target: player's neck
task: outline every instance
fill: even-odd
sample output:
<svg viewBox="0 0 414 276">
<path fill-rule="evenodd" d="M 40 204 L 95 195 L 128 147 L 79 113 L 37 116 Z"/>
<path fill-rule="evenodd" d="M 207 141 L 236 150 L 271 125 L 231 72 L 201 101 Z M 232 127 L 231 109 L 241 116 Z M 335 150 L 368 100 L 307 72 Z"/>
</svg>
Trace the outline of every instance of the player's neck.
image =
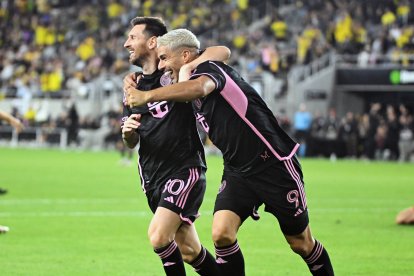
<svg viewBox="0 0 414 276">
<path fill-rule="evenodd" d="M 158 66 L 158 62 L 146 62 L 146 63 L 142 65 L 143 74 L 147 75 L 151 75 L 152 74 L 157 70 Z"/>
</svg>

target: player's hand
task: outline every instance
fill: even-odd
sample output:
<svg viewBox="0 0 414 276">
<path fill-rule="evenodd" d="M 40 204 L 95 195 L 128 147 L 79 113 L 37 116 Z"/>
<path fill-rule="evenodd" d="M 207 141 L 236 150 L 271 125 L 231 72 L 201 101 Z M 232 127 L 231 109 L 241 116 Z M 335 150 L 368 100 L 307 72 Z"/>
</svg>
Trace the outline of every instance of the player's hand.
<svg viewBox="0 0 414 276">
<path fill-rule="evenodd" d="M 126 90 L 126 99 L 127 103 L 130 107 L 139 106 L 146 104 L 148 102 L 147 97 L 149 94 L 148 92 L 146 93 L 142 91 L 138 90 L 133 87 L 129 86 Z"/>
<path fill-rule="evenodd" d="M 14 128 L 17 132 L 17 133 L 21 132 L 24 128 L 24 126 L 20 120 L 16 118 L 12 118 L 10 121 L 10 123 Z"/>
<path fill-rule="evenodd" d="M 123 86 L 124 96 L 125 96 L 127 92 L 126 92 L 128 87 L 133 87 L 135 88 L 139 82 L 140 79 L 142 75 L 141 73 L 137 73 L 133 72 L 126 75 L 123 80 Z"/>
<path fill-rule="evenodd" d="M 191 73 L 195 68 L 197 66 L 193 66 L 192 63 L 187 63 L 189 64 L 184 64 L 180 69 L 179 73 L 179 77 L 178 82 L 181 82 L 186 81 L 190 79 Z"/>
<path fill-rule="evenodd" d="M 137 73 L 133 72 L 126 75 L 123 80 L 123 86 L 125 91 L 125 88 L 130 86 L 135 87 L 136 87 L 137 83 L 138 83 L 141 76 L 141 74 L 138 74 L 138 79 L 137 77 Z"/>
<path fill-rule="evenodd" d="M 124 139 L 128 139 L 139 127 L 141 125 L 140 121 L 141 119 L 141 115 L 139 114 L 132 114 L 132 115 L 128 117 L 128 118 L 124 123 L 122 127 L 122 136 Z"/>
</svg>

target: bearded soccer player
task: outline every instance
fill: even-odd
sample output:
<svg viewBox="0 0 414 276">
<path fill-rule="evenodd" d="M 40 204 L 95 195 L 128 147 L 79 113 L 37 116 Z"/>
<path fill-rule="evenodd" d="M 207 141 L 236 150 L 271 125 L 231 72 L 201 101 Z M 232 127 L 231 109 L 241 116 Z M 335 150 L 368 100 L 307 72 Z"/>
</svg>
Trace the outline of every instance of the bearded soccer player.
<svg viewBox="0 0 414 276">
<path fill-rule="evenodd" d="M 201 244 L 194 225 L 205 191 L 205 174 L 206 168 L 203 147 L 196 126 L 196 121 L 192 111 L 191 104 L 166 101 L 152 102 L 142 107 L 129 108 L 124 100 L 124 113 L 122 129 L 122 135 L 124 142 L 128 147 L 133 148 L 139 143 L 139 171 L 141 178 L 142 188 L 147 197 L 149 206 L 154 214 L 148 230 L 148 235 L 155 252 L 161 259 L 166 275 L 185 275 L 184 261 L 192 265 L 197 273 L 201 275 L 218 275 L 218 268 L 214 258 Z M 172 82 L 169 74 L 157 69 L 158 62 L 156 44 L 156 39 L 167 32 L 165 24 L 160 18 L 148 17 L 136 17 L 131 22 L 132 27 L 124 46 L 130 53 L 130 63 L 141 67 L 143 71 L 139 78 L 137 86 L 140 90 L 148 90 L 168 85 Z M 215 49 L 208 48 L 197 62 L 202 62 L 208 59 L 226 60 L 229 56 L 229 50 L 224 47 L 212 47 Z"/>
<path fill-rule="evenodd" d="M 244 259 L 237 241 L 237 232 L 242 223 L 250 216 L 257 219 L 257 208 L 263 204 L 266 211 L 274 215 L 278 220 L 280 228 L 293 251 L 301 256 L 306 263 L 312 275 L 335 275 L 327 252 L 321 243 L 313 238 L 310 228 L 301 167 L 295 154 L 299 146 L 280 127 L 272 112 L 258 94 L 235 70 L 221 62 L 206 61 L 195 68 L 190 80 L 143 93 L 133 87 L 126 88 L 128 105 L 139 106 L 149 102 L 166 100 L 183 101 L 191 101 L 199 122 L 203 125 L 213 143 L 221 150 L 224 160 L 224 170 L 221 184 L 215 204 L 212 234 L 216 249 L 216 260 L 223 275 L 244 275 Z M 200 44 L 196 37 L 188 30 L 180 29 L 169 32 L 158 39 L 158 55 L 160 59 L 159 68 L 171 73 L 175 81 L 178 79 L 180 67 L 197 57 Z"/>
</svg>

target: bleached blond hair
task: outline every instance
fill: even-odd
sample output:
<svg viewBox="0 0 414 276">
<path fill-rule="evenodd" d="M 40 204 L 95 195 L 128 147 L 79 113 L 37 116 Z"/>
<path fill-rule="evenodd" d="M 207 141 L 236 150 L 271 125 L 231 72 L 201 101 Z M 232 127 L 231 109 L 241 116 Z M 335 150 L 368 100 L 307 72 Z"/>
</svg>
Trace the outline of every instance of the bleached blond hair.
<svg viewBox="0 0 414 276">
<path fill-rule="evenodd" d="M 168 47 L 169 48 L 174 51 L 175 50 L 181 48 L 189 48 L 200 49 L 200 42 L 194 34 L 190 31 L 186 29 L 175 29 L 157 38 L 157 47 L 164 46 Z"/>
</svg>

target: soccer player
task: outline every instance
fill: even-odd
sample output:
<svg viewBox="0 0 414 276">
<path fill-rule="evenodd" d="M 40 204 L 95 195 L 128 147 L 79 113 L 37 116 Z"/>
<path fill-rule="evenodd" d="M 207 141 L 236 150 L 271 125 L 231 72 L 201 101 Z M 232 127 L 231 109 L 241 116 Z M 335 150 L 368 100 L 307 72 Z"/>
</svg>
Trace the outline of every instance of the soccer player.
<svg viewBox="0 0 414 276">
<path fill-rule="evenodd" d="M 133 87 L 126 87 L 128 105 L 137 106 L 150 102 L 167 100 L 182 101 L 191 101 L 198 120 L 204 127 L 213 143 L 221 150 L 224 160 L 224 170 L 221 183 L 215 204 L 212 234 L 216 249 L 216 261 L 219 265 L 223 275 L 244 275 L 244 259 L 237 241 L 237 232 L 242 223 L 250 216 L 257 219 L 257 208 L 264 203 L 265 210 L 277 217 L 281 229 L 292 250 L 301 256 L 308 266 L 312 275 L 335 275 L 327 252 L 321 243 L 313 238 L 310 228 L 301 167 L 295 154 L 299 146 L 279 126 L 275 117 L 256 91 L 233 69 L 221 62 L 206 61 L 196 67 L 189 80 L 143 93 Z M 180 67 L 198 56 L 200 44 L 196 37 L 188 30 L 179 29 L 170 32 L 158 39 L 159 68 L 171 73 L 175 82 L 179 77 Z"/>
<path fill-rule="evenodd" d="M 0 110 L 0 120 L 3 120 L 7 122 L 12 126 L 13 126 L 16 131 L 19 132 L 24 128 L 24 126 L 19 119 L 16 118 L 10 114 L 6 112 Z M 6 233 L 9 231 L 9 227 L 0 225 L 0 234 Z M 7 192 L 7 190 L 3 189 L 0 188 L 2 194 Z"/>
<path fill-rule="evenodd" d="M 206 169 L 204 151 L 196 126 L 196 121 L 190 103 L 180 103 L 168 101 L 151 102 L 144 106 L 129 108 L 124 98 L 124 113 L 122 129 L 122 135 L 124 142 L 128 147 L 133 148 L 139 143 L 139 171 L 141 178 L 142 188 L 147 197 L 149 206 L 154 214 L 148 230 L 148 235 L 155 252 L 160 256 L 166 275 L 185 275 L 184 261 L 192 265 L 197 273 L 201 275 L 218 275 L 218 267 L 213 256 L 202 246 L 193 223 L 198 216 L 198 212 L 205 192 L 205 173 Z M 141 67 L 143 71 L 140 76 L 137 87 L 142 90 L 148 90 L 168 85 L 172 82 L 169 74 L 157 69 L 158 62 L 157 51 L 157 37 L 167 33 L 165 24 L 160 18 L 148 17 L 136 17 L 131 22 L 132 27 L 124 46 L 130 53 L 130 63 Z M 198 61 L 199 63 L 211 59 L 226 60 L 229 56 L 229 49 L 221 46 L 214 49 L 207 49 Z"/>
</svg>

